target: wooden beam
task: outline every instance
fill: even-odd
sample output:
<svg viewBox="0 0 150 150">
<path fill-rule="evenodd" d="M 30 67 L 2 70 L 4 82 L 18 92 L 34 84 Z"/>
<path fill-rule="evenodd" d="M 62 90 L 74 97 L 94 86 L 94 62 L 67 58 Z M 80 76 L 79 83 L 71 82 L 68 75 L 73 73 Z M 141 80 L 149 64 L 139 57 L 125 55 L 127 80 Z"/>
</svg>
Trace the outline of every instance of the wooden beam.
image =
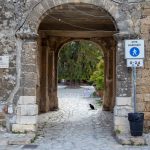
<svg viewBox="0 0 150 150">
<path fill-rule="evenodd" d="M 112 37 L 114 33 L 115 35 L 116 31 L 99 31 L 101 30 L 97 31 L 76 31 L 60 30 L 39 30 L 40 35 L 44 34 L 45 36 L 45 34 L 51 36 L 67 37 L 76 38 L 87 38 L 102 37 Z"/>
<path fill-rule="evenodd" d="M 80 31 L 81 29 L 84 30 L 90 29 L 97 30 L 114 31 L 115 29 L 115 27 L 111 24 L 112 25 L 106 24 L 96 24 L 88 22 L 83 23 L 81 24 L 77 24 L 69 22 L 66 23 L 62 22 L 51 22 L 50 24 L 48 23 L 42 23 L 39 28 L 39 30 L 71 30 L 69 31 L 76 30 L 74 31 L 78 30 Z"/>
</svg>

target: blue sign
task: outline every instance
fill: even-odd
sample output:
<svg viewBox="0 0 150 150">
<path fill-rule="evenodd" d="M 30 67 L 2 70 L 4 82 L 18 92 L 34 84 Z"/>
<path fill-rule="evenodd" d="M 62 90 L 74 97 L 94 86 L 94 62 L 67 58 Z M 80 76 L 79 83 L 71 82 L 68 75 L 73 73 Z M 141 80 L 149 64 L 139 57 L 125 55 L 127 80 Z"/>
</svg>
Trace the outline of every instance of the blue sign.
<svg viewBox="0 0 150 150">
<path fill-rule="evenodd" d="M 134 47 L 130 49 L 130 55 L 134 57 L 135 57 L 139 56 L 140 52 L 140 50 L 136 47 Z"/>
</svg>

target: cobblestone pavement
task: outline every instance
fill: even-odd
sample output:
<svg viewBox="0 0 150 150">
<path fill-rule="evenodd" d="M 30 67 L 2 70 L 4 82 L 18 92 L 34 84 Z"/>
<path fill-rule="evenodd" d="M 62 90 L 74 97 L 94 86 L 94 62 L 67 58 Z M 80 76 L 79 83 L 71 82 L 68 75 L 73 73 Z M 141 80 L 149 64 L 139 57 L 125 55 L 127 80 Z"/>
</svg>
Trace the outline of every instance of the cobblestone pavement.
<svg viewBox="0 0 150 150">
<path fill-rule="evenodd" d="M 38 145 L 37 148 L 32 148 L 30 149 L 43 150 L 150 150 L 150 147 L 146 146 L 132 147 L 134 146 L 123 146 L 117 143 L 113 135 L 112 123 L 113 121 L 113 114 L 109 112 L 105 112 L 101 110 L 101 108 L 97 103 L 97 99 L 89 98 L 88 97 L 92 91 L 84 88 L 76 89 L 69 89 L 59 89 L 59 111 L 56 111 L 45 114 L 41 114 L 39 117 L 39 125 L 38 134 L 36 139 L 33 145 Z M 16 150 L 22 149 L 29 150 L 29 148 L 22 148 L 22 146 L 16 147 L 18 146 L 10 146 L 5 150 Z M 91 103 L 96 106 L 96 110 L 91 110 L 88 104 Z"/>
</svg>

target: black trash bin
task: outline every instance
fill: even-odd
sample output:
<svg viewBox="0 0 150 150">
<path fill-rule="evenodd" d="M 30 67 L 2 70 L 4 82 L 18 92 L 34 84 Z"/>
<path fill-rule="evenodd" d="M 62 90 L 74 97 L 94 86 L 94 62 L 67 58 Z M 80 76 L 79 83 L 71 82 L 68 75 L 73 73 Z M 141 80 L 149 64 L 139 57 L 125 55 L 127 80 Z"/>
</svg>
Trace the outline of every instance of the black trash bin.
<svg viewBox="0 0 150 150">
<path fill-rule="evenodd" d="M 130 131 L 132 136 L 142 136 L 143 132 L 143 128 L 144 118 L 144 113 L 130 113 L 128 114 L 128 118 L 130 125 Z"/>
</svg>

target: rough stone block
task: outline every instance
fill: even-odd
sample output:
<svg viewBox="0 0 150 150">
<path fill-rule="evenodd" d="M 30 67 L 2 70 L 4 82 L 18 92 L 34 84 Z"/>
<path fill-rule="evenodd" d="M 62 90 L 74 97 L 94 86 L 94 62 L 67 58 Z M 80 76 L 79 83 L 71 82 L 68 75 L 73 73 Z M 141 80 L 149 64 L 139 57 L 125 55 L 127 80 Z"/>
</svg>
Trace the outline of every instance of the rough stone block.
<svg viewBox="0 0 150 150">
<path fill-rule="evenodd" d="M 150 121 L 149 120 L 145 120 L 144 123 L 145 130 L 147 127 L 148 129 L 149 132 L 150 125 Z"/>
<path fill-rule="evenodd" d="M 23 64 L 35 64 L 36 60 L 35 62 L 35 55 L 26 54 L 22 56 L 21 60 Z"/>
<path fill-rule="evenodd" d="M 148 84 L 146 85 L 141 85 L 140 88 L 137 88 L 137 93 L 150 93 L 150 85 Z"/>
<path fill-rule="evenodd" d="M 18 104 L 23 105 L 25 105 L 36 104 L 36 96 L 20 96 L 18 103 Z"/>
<path fill-rule="evenodd" d="M 122 106 L 118 107 L 120 106 L 115 106 L 114 111 L 114 115 L 116 116 L 123 117 L 127 117 L 128 115 L 128 113 L 133 112 L 133 111 L 132 107 L 128 106 Z"/>
<path fill-rule="evenodd" d="M 0 145 L 8 145 L 8 139 L 6 139 L 2 137 L 0 139 Z"/>
<path fill-rule="evenodd" d="M 121 106 L 131 106 L 131 97 L 116 97 L 116 105 Z"/>
<path fill-rule="evenodd" d="M 32 64 L 28 65 L 26 64 L 22 65 L 22 69 L 21 67 L 22 70 L 20 71 L 28 73 L 29 72 L 34 72 L 35 74 L 36 70 L 36 65 L 32 65 L 34 64 L 30 65 Z"/>
<path fill-rule="evenodd" d="M 31 80 L 32 79 L 27 79 L 21 78 L 20 83 L 21 88 L 22 87 L 31 88 L 35 88 L 36 86 L 37 81 L 33 79 Z"/>
<path fill-rule="evenodd" d="M 3 113 L 3 110 L 5 106 L 5 104 L 0 104 L 0 113 Z"/>
<path fill-rule="evenodd" d="M 130 139 L 123 135 L 118 135 L 120 134 L 116 135 L 116 138 L 119 143 L 123 145 L 131 145 L 131 143 Z"/>
<path fill-rule="evenodd" d="M 30 125 L 25 125 L 17 124 L 13 124 L 12 127 L 12 131 L 15 132 L 22 132 L 20 133 L 29 132 L 35 132 L 37 128 L 37 126 L 32 124 Z"/>
<path fill-rule="evenodd" d="M 34 104 L 35 105 L 18 105 L 17 108 L 17 115 L 26 116 L 33 116 L 38 114 L 38 105 Z"/>
<path fill-rule="evenodd" d="M 23 93 L 25 97 L 26 96 L 35 96 L 36 94 L 36 88 L 32 88 L 20 87 L 20 93 Z"/>
<path fill-rule="evenodd" d="M 142 103 L 137 103 L 136 107 L 137 105 L 137 111 L 139 112 L 143 112 L 145 108 L 145 103 L 144 102 Z"/>
<path fill-rule="evenodd" d="M 146 102 L 145 105 L 145 109 L 144 110 L 145 112 L 149 112 L 150 110 L 150 103 L 148 102 Z"/>
<path fill-rule="evenodd" d="M 137 145 L 135 146 L 145 145 L 146 144 L 145 137 L 144 136 L 138 137 L 134 137 L 129 134 L 123 134 L 119 135 L 119 133 L 116 137 L 117 140 L 120 144 L 125 145 Z"/>
<path fill-rule="evenodd" d="M 136 94 L 137 102 L 139 103 L 144 102 L 144 95 L 142 94 Z"/>
<path fill-rule="evenodd" d="M 36 124 L 37 122 L 37 115 L 35 116 L 23 116 L 17 115 L 16 122 L 18 124 L 25 124 L 23 125 Z"/>
<path fill-rule="evenodd" d="M 30 72 L 26 73 L 22 73 L 21 77 L 25 80 L 36 80 L 37 78 L 37 74 L 33 72 Z"/>
<path fill-rule="evenodd" d="M 0 112 L 0 119 L 5 119 L 5 114 L 2 112 Z"/>
<path fill-rule="evenodd" d="M 11 114 L 13 113 L 13 105 L 8 105 L 8 113 Z"/>
<path fill-rule="evenodd" d="M 136 146 L 141 145 L 145 145 L 145 140 L 142 136 L 140 137 L 131 137 L 131 139 L 130 139 L 132 144 L 134 145 L 138 145 Z"/>
<path fill-rule="evenodd" d="M 150 102 L 150 94 L 144 94 L 144 101 L 146 102 Z"/>
<path fill-rule="evenodd" d="M 146 143 L 146 144 L 150 146 L 150 134 L 145 134 L 144 136 Z"/>
<path fill-rule="evenodd" d="M 118 125 L 116 127 L 115 125 L 115 129 L 114 127 L 115 131 L 118 131 L 122 134 L 130 134 L 130 128 L 128 126 Z"/>
<path fill-rule="evenodd" d="M 128 127 L 129 126 L 129 122 L 127 117 L 119 117 L 115 116 L 114 119 L 114 124 L 117 125 L 127 126 Z"/>
<path fill-rule="evenodd" d="M 146 120 L 150 120 L 150 112 L 144 112 L 144 119 Z"/>
</svg>

